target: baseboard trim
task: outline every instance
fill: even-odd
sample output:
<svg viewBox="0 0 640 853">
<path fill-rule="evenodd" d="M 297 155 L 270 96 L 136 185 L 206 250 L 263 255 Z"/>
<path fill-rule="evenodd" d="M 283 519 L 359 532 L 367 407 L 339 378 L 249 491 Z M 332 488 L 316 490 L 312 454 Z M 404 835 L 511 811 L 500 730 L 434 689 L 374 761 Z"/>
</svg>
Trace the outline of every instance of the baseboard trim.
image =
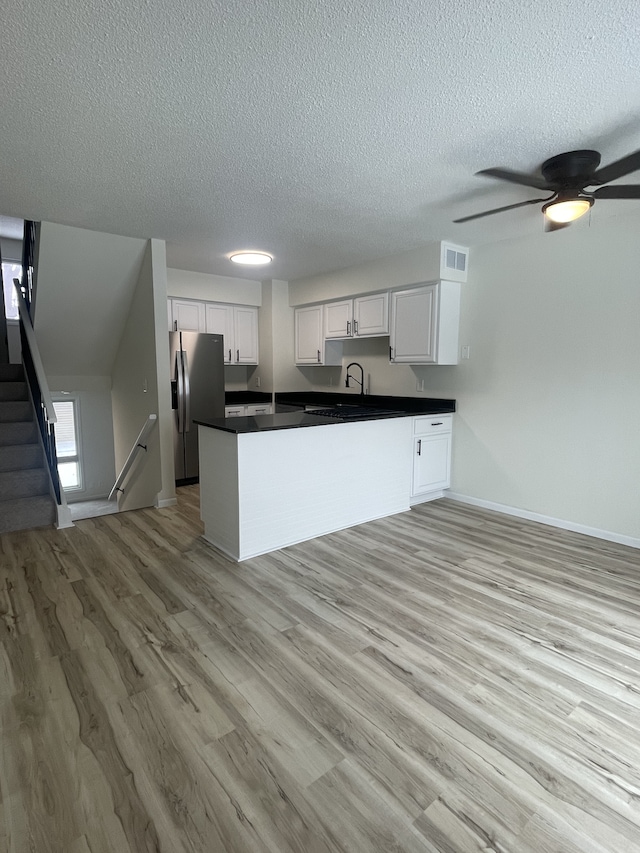
<svg viewBox="0 0 640 853">
<path fill-rule="evenodd" d="M 173 506 L 177 504 L 177 500 L 174 496 L 174 498 L 163 499 L 156 502 L 156 508 L 161 508 Z"/>
<path fill-rule="evenodd" d="M 571 531 L 635 548 L 640 549 L 640 538 L 632 537 L 556 518 L 514 507 L 453 492 L 447 491 L 444 496 L 453 500 L 504 514 L 510 515 Z"/>
</svg>

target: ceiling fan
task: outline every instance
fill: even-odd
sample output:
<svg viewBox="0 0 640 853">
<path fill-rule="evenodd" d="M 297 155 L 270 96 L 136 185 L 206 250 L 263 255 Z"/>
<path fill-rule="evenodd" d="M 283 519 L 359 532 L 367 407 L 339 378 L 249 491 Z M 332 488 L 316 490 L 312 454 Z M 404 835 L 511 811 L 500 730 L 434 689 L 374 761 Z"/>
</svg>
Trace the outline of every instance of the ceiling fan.
<svg viewBox="0 0 640 853">
<path fill-rule="evenodd" d="M 592 150 L 578 150 L 557 155 L 545 161 L 540 168 L 540 175 L 523 173 L 501 168 L 491 168 L 475 173 L 553 193 L 547 198 L 536 198 L 486 211 L 458 219 L 453 222 L 461 223 L 524 206 L 543 202 L 542 211 L 545 216 L 546 230 L 551 231 L 565 227 L 589 211 L 597 198 L 610 199 L 640 199 L 640 185 L 602 185 L 640 169 L 640 151 L 634 152 L 598 170 L 601 158 L 599 152 Z M 600 187 L 590 191 L 589 187 Z"/>
</svg>

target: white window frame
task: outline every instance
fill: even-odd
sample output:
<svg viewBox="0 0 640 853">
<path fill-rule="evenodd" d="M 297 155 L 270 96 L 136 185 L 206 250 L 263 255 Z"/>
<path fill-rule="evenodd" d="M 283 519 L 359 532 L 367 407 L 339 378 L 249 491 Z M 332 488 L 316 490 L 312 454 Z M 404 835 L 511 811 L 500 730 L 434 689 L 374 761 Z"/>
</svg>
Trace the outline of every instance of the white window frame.
<svg viewBox="0 0 640 853">
<path fill-rule="evenodd" d="M 79 485 L 62 489 L 66 493 L 78 493 L 84 491 L 84 469 L 82 457 L 82 439 L 79 396 L 77 394 L 58 392 L 51 395 L 52 403 L 72 402 L 73 406 L 74 423 L 76 442 L 76 454 L 73 456 L 57 456 L 56 461 L 57 465 L 67 462 L 76 462 L 78 467 L 78 475 Z"/>
</svg>

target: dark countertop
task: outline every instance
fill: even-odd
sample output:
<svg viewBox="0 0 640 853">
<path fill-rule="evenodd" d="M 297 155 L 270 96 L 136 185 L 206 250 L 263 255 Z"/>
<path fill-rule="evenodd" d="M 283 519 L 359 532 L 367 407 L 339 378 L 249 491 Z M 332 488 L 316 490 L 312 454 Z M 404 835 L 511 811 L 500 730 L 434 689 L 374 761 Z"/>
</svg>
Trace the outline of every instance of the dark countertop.
<svg viewBox="0 0 640 853">
<path fill-rule="evenodd" d="M 276 405 L 303 407 L 308 405 L 326 407 L 344 404 L 373 407 L 383 409 L 397 410 L 413 414 L 442 414 L 456 412 L 456 401 L 451 399 L 419 397 L 405 397 L 385 395 L 365 395 L 349 393 L 332 392 L 304 391 L 302 392 L 276 392 L 275 397 Z M 271 402 L 271 392 L 242 390 L 240 391 L 226 391 L 225 396 L 225 405 L 236 405 Z"/>
<path fill-rule="evenodd" d="M 439 414 L 452 413 L 456 411 L 456 401 L 452 399 L 447 399 L 420 397 L 405 397 L 382 395 L 367 395 L 310 391 L 312 392 L 280 392 L 275 394 L 276 404 L 299 406 L 305 406 L 310 405 L 328 407 L 340 404 L 346 404 L 400 411 L 410 414 Z"/>
<path fill-rule="evenodd" d="M 365 415 L 346 420 L 340 418 L 324 416 L 302 411 L 294 411 L 275 414 L 213 419 L 206 421 L 195 420 L 196 424 L 235 434 L 245 434 L 258 432 L 306 427 L 341 424 L 385 419 L 407 417 L 407 413 L 394 411 L 383 414 L 377 413 L 369 416 Z"/>
</svg>

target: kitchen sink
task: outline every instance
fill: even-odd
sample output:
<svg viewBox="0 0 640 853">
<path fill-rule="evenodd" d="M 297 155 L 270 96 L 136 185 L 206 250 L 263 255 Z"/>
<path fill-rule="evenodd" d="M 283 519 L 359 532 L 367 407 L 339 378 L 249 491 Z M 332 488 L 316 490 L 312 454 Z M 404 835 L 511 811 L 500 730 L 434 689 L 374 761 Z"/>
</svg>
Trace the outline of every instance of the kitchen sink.
<svg viewBox="0 0 640 853">
<path fill-rule="evenodd" d="M 324 417 L 332 417 L 343 420 L 356 419 L 360 419 L 368 417 L 380 417 L 405 414 L 402 412 L 372 407 L 343 404 L 339 404 L 333 407 L 308 409 L 308 413 Z"/>
</svg>

